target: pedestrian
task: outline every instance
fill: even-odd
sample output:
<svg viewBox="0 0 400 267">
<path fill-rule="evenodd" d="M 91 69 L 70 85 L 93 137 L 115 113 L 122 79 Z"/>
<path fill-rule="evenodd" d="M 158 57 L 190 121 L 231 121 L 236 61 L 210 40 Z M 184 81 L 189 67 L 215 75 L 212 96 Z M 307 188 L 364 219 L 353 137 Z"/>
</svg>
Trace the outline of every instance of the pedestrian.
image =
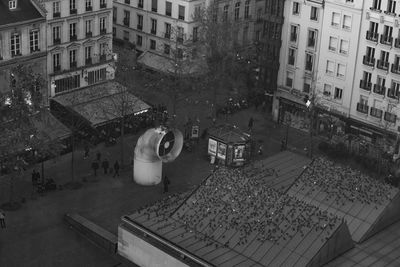
<svg viewBox="0 0 400 267">
<path fill-rule="evenodd" d="M 281 151 L 284 151 L 286 148 L 286 139 L 282 139 L 281 144 Z"/>
<path fill-rule="evenodd" d="M 108 173 L 109 163 L 107 159 L 104 159 L 102 163 L 102 167 L 104 170 L 104 174 L 107 174 Z"/>
<path fill-rule="evenodd" d="M 263 154 L 263 147 L 264 146 L 260 145 L 258 150 L 258 154 L 261 155 Z"/>
<path fill-rule="evenodd" d="M 0 211 L 0 224 L 1 228 L 6 228 L 5 219 L 5 213 L 1 208 Z"/>
<path fill-rule="evenodd" d="M 84 149 L 85 154 L 84 155 L 84 159 L 88 158 L 89 156 L 89 147 L 87 143 L 86 142 Z"/>
<path fill-rule="evenodd" d="M 251 132 L 252 130 L 253 125 L 254 121 L 252 117 L 249 119 L 248 126 L 248 131 Z"/>
<path fill-rule="evenodd" d="M 266 110 L 266 101 L 263 101 L 262 104 L 262 111 L 265 112 Z"/>
<path fill-rule="evenodd" d="M 97 161 L 100 161 L 101 159 L 101 153 L 99 152 L 97 152 L 96 157 L 97 157 Z"/>
<path fill-rule="evenodd" d="M 168 191 L 168 187 L 170 183 L 170 181 L 166 175 L 165 175 L 163 180 L 164 190 L 163 188 L 163 193 L 167 193 Z"/>
<path fill-rule="evenodd" d="M 36 186 L 38 181 L 37 180 L 36 170 L 34 169 L 32 172 L 32 176 L 31 174 L 32 180 L 32 185 L 35 186 Z"/>
<path fill-rule="evenodd" d="M 98 161 L 93 161 L 92 164 L 92 168 L 94 172 L 94 176 L 97 176 L 97 169 L 99 168 L 99 164 Z"/>
<path fill-rule="evenodd" d="M 112 177 L 119 176 L 119 169 L 120 167 L 118 162 L 117 160 L 114 164 L 114 176 Z"/>
</svg>

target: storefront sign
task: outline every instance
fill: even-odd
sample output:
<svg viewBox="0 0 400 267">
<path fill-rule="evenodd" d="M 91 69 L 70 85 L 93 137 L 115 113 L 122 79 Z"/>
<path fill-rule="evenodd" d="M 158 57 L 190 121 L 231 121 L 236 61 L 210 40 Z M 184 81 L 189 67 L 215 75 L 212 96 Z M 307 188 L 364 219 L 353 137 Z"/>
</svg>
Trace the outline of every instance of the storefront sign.
<svg viewBox="0 0 400 267">
<path fill-rule="evenodd" d="M 227 148 L 226 144 L 219 142 L 218 144 L 217 157 L 220 159 L 225 160 L 226 158 L 226 148 Z"/>
<path fill-rule="evenodd" d="M 238 145 L 240 146 L 235 146 L 234 149 L 234 157 L 233 161 L 243 161 L 244 159 L 245 146 L 243 145 Z"/>
<path fill-rule="evenodd" d="M 210 155 L 214 155 L 214 156 L 216 155 L 217 147 L 217 141 L 213 140 L 214 139 L 209 139 L 208 148 L 208 152 Z"/>
</svg>

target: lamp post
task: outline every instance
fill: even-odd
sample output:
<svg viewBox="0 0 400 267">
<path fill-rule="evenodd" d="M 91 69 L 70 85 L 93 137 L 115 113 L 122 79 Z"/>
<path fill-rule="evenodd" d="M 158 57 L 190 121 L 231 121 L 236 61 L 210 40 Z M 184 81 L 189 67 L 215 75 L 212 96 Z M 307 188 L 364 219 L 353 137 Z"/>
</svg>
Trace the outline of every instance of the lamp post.
<svg viewBox="0 0 400 267">
<path fill-rule="evenodd" d="M 309 132 L 310 136 L 310 142 L 309 155 L 311 159 L 313 156 L 313 138 L 314 118 L 315 98 L 315 94 L 311 95 L 311 100 L 307 94 L 304 98 L 305 99 L 303 99 L 307 108 L 308 113 L 310 120 Z"/>
</svg>

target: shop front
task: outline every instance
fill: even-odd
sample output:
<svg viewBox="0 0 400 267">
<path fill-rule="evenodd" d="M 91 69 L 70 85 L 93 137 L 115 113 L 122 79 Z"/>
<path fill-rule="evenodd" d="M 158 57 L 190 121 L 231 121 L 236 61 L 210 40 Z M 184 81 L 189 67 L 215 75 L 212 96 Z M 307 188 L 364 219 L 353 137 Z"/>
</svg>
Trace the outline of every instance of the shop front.
<svg viewBox="0 0 400 267">
<path fill-rule="evenodd" d="M 285 98 L 280 98 L 279 103 L 279 108 L 278 123 L 286 125 L 307 132 L 309 131 L 310 123 L 310 116 L 309 112 L 304 104 L 300 104 Z"/>
</svg>

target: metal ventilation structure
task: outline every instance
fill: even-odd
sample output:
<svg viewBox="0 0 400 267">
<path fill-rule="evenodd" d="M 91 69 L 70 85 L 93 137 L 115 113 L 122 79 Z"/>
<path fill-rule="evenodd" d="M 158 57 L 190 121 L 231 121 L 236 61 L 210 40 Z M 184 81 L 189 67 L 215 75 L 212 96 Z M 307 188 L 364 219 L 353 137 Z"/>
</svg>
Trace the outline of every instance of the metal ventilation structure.
<svg viewBox="0 0 400 267">
<path fill-rule="evenodd" d="M 155 185 L 160 183 L 162 179 L 162 163 L 172 162 L 181 152 L 183 144 L 183 134 L 177 129 L 171 129 L 161 126 L 160 127 L 147 130 L 138 140 L 134 152 L 134 160 L 133 173 L 135 182 L 142 185 Z"/>
</svg>

